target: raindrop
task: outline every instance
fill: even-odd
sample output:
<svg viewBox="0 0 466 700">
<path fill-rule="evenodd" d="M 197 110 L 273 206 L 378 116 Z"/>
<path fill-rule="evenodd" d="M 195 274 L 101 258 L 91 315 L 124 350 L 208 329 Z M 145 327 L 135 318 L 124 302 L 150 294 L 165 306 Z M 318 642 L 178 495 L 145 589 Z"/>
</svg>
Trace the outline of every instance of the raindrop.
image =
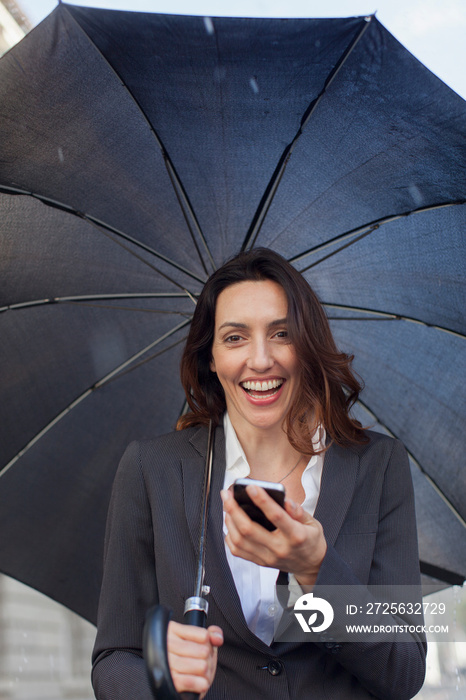
<svg viewBox="0 0 466 700">
<path fill-rule="evenodd" d="M 321 40 L 319 39 L 318 38 L 315 42 L 315 46 L 316 48 L 320 48 L 321 44 Z"/>
<path fill-rule="evenodd" d="M 215 31 L 212 19 L 209 17 L 204 17 L 204 22 L 205 28 L 207 32 L 210 35 L 214 35 Z"/>
<path fill-rule="evenodd" d="M 250 85 L 252 89 L 255 94 L 258 94 L 259 90 L 258 84 L 256 79 L 255 77 L 251 77 L 249 81 Z"/>
<path fill-rule="evenodd" d="M 63 163 L 64 161 L 64 156 L 63 151 L 61 147 L 58 147 L 58 156 L 60 163 Z"/>
<path fill-rule="evenodd" d="M 411 196 L 416 206 L 419 207 L 423 204 L 424 199 L 422 194 L 418 187 L 414 184 L 412 184 L 408 189 L 409 193 Z"/>
</svg>

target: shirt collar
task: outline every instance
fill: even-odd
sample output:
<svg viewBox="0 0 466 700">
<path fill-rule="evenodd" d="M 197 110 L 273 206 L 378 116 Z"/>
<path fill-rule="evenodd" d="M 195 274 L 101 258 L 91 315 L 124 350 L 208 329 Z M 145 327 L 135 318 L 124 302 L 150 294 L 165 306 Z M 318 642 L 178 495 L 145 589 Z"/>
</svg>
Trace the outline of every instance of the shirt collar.
<svg viewBox="0 0 466 700">
<path fill-rule="evenodd" d="M 237 437 L 236 433 L 229 417 L 228 412 L 225 412 L 223 420 L 225 436 L 226 476 L 226 481 L 228 481 L 228 486 L 224 485 L 226 489 L 236 478 L 244 478 L 249 475 L 250 469 L 243 449 Z"/>
<path fill-rule="evenodd" d="M 324 448 L 326 443 L 326 433 L 325 428 L 321 425 L 319 425 L 313 437 L 312 441 L 313 449 L 318 452 Z M 310 459 L 304 471 L 307 471 L 321 461 L 323 461 L 323 457 L 322 453 L 318 454 L 314 454 Z"/>
</svg>

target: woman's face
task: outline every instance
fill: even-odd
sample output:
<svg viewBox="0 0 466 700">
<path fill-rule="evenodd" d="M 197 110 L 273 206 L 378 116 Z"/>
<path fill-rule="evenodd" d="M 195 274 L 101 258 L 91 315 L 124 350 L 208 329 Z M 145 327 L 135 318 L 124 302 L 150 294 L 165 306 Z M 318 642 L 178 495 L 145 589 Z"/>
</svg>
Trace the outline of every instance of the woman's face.
<svg viewBox="0 0 466 700">
<path fill-rule="evenodd" d="M 280 285 L 270 280 L 260 281 L 247 281 L 234 284 L 222 291 L 216 301 L 215 326 L 210 369 L 216 373 L 225 393 L 227 409 L 237 432 L 247 431 L 253 428 L 264 430 L 281 429 L 294 397 L 299 381 L 299 364 L 294 348 L 289 339 L 287 329 L 287 318 L 288 306 L 285 292 Z"/>
</svg>

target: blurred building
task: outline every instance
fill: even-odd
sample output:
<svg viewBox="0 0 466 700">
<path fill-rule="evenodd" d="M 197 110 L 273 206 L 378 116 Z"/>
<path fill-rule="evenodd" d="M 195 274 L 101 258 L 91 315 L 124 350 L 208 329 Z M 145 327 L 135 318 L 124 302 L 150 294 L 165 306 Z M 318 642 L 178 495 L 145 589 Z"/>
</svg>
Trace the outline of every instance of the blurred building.
<svg viewBox="0 0 466 700">
<path fill-rule="evenodd" d="M 90 657 L 95 635 L 94 626 L 48 598 L 8 577 L 0 575 L 0 700 L 90 700 L 94 697 L 90 682 Z"/>
<path fill-rule="evenodd" d="M 0 0 L 0 56 L 15 44 L 32 28 L 31 24 L 18 3 L 14 0 Z"/>
</svg>

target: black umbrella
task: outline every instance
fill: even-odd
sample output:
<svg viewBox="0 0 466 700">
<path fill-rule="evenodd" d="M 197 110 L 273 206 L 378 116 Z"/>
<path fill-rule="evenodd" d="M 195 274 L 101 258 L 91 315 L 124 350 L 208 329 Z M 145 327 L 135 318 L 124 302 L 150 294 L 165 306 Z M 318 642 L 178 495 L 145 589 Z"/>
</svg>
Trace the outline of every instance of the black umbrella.
<svg viewBox="0 0 466 700">
<path fill-rule="evenodd" d="M 355 367 L 367 384 L 358 410 L 365 421 L 402 438 L 412 456 L 423 572 L 447 583 L 460 583 L 466 575 L 464 445 L 464 233 L 466 218 L 466 103 L 409 54 L 375 18 L 281 20 L 184 17 L 90 9 L 63 4 L 0 60 L 0 147 L 1 383 L 0 568 L 94 621 L 101 574 L 102 541 L 110 487 L 119 458 L 129 440 L 170 431 L 185 402 L 177 376 L 180 352 L 197 296 L 211 270 L 240 249 L 268 245 L 289 258 L 311 283 L 326 306 L 340 347 L 355 354 Z"/>
</svg>

